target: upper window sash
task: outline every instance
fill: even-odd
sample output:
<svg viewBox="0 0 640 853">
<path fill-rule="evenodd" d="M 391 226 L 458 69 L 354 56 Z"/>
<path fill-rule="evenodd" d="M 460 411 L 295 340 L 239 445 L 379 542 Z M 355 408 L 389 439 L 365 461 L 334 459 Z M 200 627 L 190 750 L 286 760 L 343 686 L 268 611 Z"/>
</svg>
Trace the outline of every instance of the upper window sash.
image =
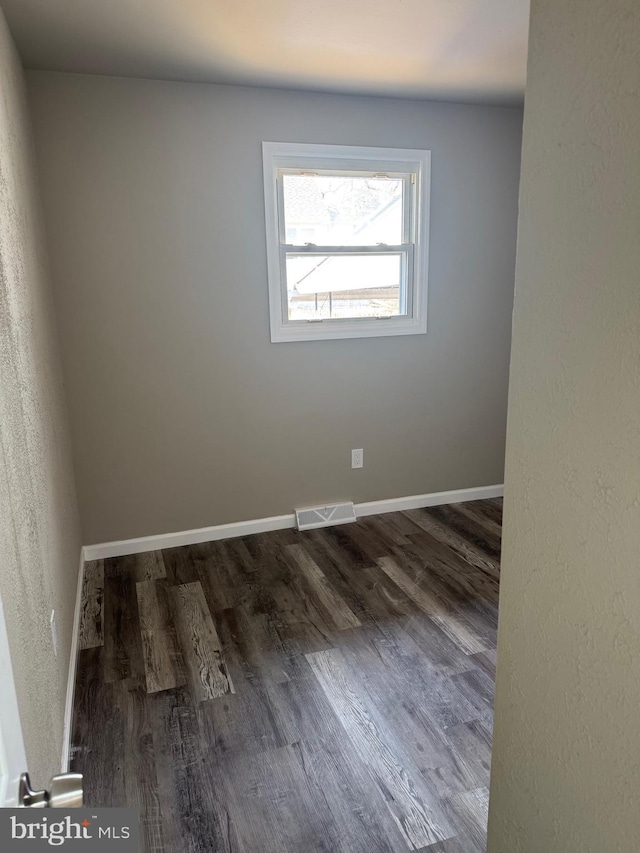
<svg viewBox="0 0 640 853">
<path fill-rule="evenodd" d="M 415 188 L 417 175 L 415 171 L 377 171 L 354 169 L 337 169 L 331 168 L 321 169 L 278 168 L 275 171 L 277 205 L 278 211 L 278 228 L 279 242 L 288 246 L 297 244 L 287 244 L 286 237 L 284 186 L 283 178 L 287 175 L 296 176 L 314 176 L 366 178 L 402 181 L 403 185 L 402 200 L 402 244 L 416 243 L 416 231 Z"/>
</svg>

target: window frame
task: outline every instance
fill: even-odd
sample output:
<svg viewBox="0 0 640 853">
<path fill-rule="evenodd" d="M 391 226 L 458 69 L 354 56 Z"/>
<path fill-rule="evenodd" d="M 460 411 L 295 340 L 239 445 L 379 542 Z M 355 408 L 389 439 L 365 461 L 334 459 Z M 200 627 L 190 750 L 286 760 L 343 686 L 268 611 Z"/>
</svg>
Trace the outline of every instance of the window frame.
<svg viewBox="0 0 640 853">
<path fill-rule="evenodd" d="M 300 341 L 422 334 L 427 332 L 427 310 L 431 152 L 427 150 L 277 142 L 263 142 L 263 173 L 271 338 L 272 342 Z M 327 171 L 333 172 L 385 174 L 391 177 L 410 177 L 408 185 L 412 187 L 411 197 L 405 192 L 403 226 L 403 243 L 398 246 L 329 246 L 286 244 L 282 172 Z M 407 263 L 406 315 L 376 318 L 328 318 L 308 320 L 289 320 L 286 284 L 286 257 L 299 255 L 360 255 L 367 254 L 401 254 L 401 263 Z"/>
</svg>

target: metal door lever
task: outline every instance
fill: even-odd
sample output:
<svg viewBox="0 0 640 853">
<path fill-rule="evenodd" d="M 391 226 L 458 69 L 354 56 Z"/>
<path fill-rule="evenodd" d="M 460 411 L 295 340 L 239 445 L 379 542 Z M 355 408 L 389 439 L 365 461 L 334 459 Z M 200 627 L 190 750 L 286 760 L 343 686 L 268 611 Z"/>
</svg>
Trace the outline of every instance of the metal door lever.
<svg viewBox="0 0 640 853">
<path fill-rule="evenodd" d="M 69 773 L 57 775 L 52 778 L 48 790 L 33 791 L 28 773 L 24 773 L 20 778 L 19 793 L 19 803 L 21 807 L 46 808 L 78 808 L 83 806 L 83 775 L 76 773 Z"/>
</svg>

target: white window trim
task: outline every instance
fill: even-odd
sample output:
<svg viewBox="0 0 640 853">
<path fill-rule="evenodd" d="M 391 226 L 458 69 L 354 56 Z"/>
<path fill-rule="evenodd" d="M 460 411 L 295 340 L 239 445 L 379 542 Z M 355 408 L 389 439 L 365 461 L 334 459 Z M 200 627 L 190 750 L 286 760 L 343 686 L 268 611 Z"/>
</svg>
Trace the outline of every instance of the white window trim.
<svg viewBox="0 0 640 853">
<path fill-rule="evenodd" d="M 271 338 L 271 342 L 302 341 L 423 334 L 427 332 L 427 294 L 428 286 L 430 171 L 431 151 L 424 150 L 274 142 L 263 142 L 263 168 Z M 284 284 L 284 271 L 282 267 L 282 246 L 278 213 L 279 195 L 276 177 L 278 168 L 306 168 L 313 169 L 372 170 L 378 172 L 413 172 L 416 177 L 415 188 L 413 274 L 406 297 L 411 309 L 410 316 L 384 318 L 326 319 L 319 321 L 289 321 L 284 318 L 288 307 Z"/>
</svg>

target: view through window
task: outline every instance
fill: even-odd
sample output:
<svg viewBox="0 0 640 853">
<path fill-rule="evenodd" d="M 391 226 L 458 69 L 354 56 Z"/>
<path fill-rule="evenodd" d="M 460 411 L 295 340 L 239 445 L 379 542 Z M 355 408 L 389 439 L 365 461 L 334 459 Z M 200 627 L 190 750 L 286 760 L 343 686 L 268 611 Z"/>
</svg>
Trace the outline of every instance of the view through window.
<svg viewBox="0 0 640 853">
<path fill-rule="evenodd" d="M 400 253 L 383 254 L 382 247 L 399 245 L 403 242 L 404 180 L 368 176 L 283 174 L 283 185 L 286 245 L 295 246 L 364 246 L 381 248 L 376 254 L 331 255 L 287 253 L 286 272 L 289 320 L 393 316 L 401 314 L 402 257 Z"/>
</svg>

